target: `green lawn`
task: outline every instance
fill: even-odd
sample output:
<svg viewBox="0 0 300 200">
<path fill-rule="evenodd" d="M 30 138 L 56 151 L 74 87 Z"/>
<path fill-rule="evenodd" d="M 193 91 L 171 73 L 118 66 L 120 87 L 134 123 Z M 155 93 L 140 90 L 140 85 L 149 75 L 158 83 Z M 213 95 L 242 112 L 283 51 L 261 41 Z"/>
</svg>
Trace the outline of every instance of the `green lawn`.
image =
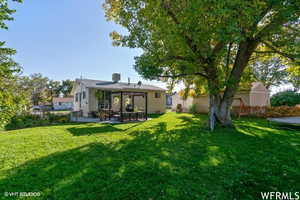
<svg viewBox="0 0 300 200">
<path fill-rule="evenodd" d="M 140 199 L 144 200 L 173 199 L 261 199 L 260 192 L 266 191 L 299 192 L 300 188 L 300 130 L 287 130 L 270 126 L 265 120 L 245 118 L 235 122 L 235 129 L 218 128 L 213 134 L 206 130 L 206 116 L 197 116 L 185 114 L 168 113 L 143 123 L 134 123 L 113 125 L 95 124 L 73 124 L 31 128 L 12 131 L 0 132 L 0 199 L 13 199 L 13 197 L 4 197 L 4 192 L 41 192 L 42 196 L 33 199 L 61 199 L 65 200 L 90 199 Z"/>
</svg>

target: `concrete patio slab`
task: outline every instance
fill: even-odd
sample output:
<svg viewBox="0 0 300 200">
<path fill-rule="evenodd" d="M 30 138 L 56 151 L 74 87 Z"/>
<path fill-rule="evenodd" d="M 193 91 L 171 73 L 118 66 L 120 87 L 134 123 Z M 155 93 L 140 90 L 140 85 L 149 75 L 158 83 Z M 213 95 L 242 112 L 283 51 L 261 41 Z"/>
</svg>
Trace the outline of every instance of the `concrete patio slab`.
<svg viewBox="0 0 300 200">
<path fill-rule="evenodd" d="M 123 123 L 138 122 L 142 122 L 147 120 L 138 120 L 126 121 L 122 122 L 118 120 L 114 119 L 104 121 L 100 121 L 100 119 L 96 118 L 78 117 L 80 118 L 71 118 L 72 123 L 73 122 L 86 123 L 107 123 L 114 124 Z M 151 120 L 151 118 L 148 118 L 148 120 Z"/>
<path fill-rule="evenodd" d="M 287 124 L 300 125 L 300 117 L 283 117 L 281 118 L 268 118 L 266 119 L 272 122 L 281 123 Z"/>
</svg>

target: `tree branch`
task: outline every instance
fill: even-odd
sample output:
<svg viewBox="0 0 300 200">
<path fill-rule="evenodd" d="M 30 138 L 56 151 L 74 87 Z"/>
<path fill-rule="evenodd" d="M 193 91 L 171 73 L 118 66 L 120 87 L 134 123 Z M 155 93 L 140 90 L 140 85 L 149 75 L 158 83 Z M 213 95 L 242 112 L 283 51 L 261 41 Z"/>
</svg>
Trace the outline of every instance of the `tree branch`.
<svg viewBox="0 0 300 200">
<path fill-rule="evenodd" d="M 162 63 L 173 60 L 179 60 L 189 62 L 193 62 L 195 61 L 191 58 L 180 56 L 168 56 L 164 58 L 159 60 L 160 63 Z"/>
<path fill-rule="evenodd" d="M 252 30 L 256 30 L 257 27 L 267 15 L 271 10 L 273 6 L 273 4 L 270 4 L 267 8 L 262 11 L 258 18 L 258 20 L 255 20 L 255 21 L 252 26 Z"/>
<path fill-rule="evenodd" d="M 287 58 L 292 59 L 290 60 L 295 61 L 296 58 L 300 56 L 300 55 L 293 54 L 289 54 L 281 51 L 279 50 L 271 44 L 267 43 L 269 42 L 263 41 L 261 42 L 264 44 L 274 52 L 272 53 L 276 53 Z"/>
<path fill-rule="evenodd" d="M 272 54 L 277 52 L 274 51 L 254 51 L 254 53 L 261 54 Z"/>
<path fill-rule="evenodd" d="M 224 48 L 225 44 L 225 43 L 221 41 L 217 43 L 213 49 L 212 54 L 213 56 L 217 56 L 215 55 L 217 54 Z"/>
<path fill-rule="evenodd" d="M 173 75 L 161 75 L 158 77 L 163 78 L 176 78 L 188 76 L 196 76 L 194 75 L 198 76 L 196 75 L 201 76 L 207 78 L 209 77 L 205 74 L 198 72 L 195 73 L 187 74 L 185 73 Z"/>
<path fill-rule="evenodd" d="M 233 43 L 231 42 L 230 41 L 227 52 L 226 64 L 225 68 L 226 72 L 225 70 L 226 79 L 228 79 L 229 73 L 229 68 L 230 58 L 232 46 Z"/>
<path fill-rule="evenodd" d="M 198 51 L 197 45 L 195 45 L 193 39 L 190 37 L 185 33 L 181 31 L 181 34 L 185 41 L 192 51 L 194 53 L 199 57 L 202 62 L 205 62 L 205 59 Z M 172 12 L 172 11 L 169 4 L 166 3 L 165 0 L 162 0 L 162 8 L 167 11 L 168 16 L 170 16 L 173 21 L 176 25 L 181 25 L 180 21 L 177 18 L 174 12 Z"/>
<path fill-rule="evenodd" d="M 258 40 L 258 41 L 262 39 L 265 35 L 269 34 L 269 33 L 272 29 L 273 28 L 277 26 L 278 29 L 280 25 L 281 26 L 285 24 L 288 20 L 288 16 L 280 16 L 284 14 L 280 12 L 279 12 L 272 18 L 274 19 L 270 22 L 259 31 L 254 38 L 254 40 Z M 283 10 L 282 12 L 284 12 Z"/>
</svg>

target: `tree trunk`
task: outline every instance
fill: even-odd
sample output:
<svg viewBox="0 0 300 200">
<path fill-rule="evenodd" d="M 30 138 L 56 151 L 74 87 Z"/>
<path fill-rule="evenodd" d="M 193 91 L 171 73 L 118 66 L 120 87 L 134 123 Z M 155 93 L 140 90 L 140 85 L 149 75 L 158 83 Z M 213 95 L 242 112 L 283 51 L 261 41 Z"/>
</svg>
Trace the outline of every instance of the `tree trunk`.
<svg viewBox="0 0 300 200">
<path fill-rule="evenodd" d="M 225 127 L 232 127 L 231 110 L 232 100 L 230 101 L 224 101 L 224 99 L 223 99 L 219 106 L 218 119 L 221 125 Z"/>
<path fill-rule="evenodd" d="M 215 94 L 210 94 L 209 97 L 209 128 L 212 132 L 213 131 L 217 123 L 218 118 L 217 117 L 219 108 L 220 100 L 219 95 Z"/>
<path fill-rule="evenodd" d="M 230 110 L 232 102 L 228 102 L 222 101 L 221 95 L 219 94 L 210 94 L 209 97 L 209 128 L 212 132 L 213 131 L 217 123 L 225 127 L 231 127 L 232 125 L 232 121 L 230 113 Z"/>
<path fill-rule="evenodd" d="M 212 67 L 210 69 L 208 72 L 209 76 L 209 88 L 210 94 L 209 115 L 209 127 L 211 131 L 213 130 L 217 123 L 218 123 L 225 127 L 232 127 L 232 121 L 230 113 L 231 106 L 236 92 L 238 88 L 242 74 L 244 70 L 247 65 L 252 54 L 258 43 L 258 41 L 251 40 L 247 40 L 240 43 L 238 52 L 236 56 L 234 65 L 228 80 L 226 84 L 225 93 L 221 96 L 218 84 L 218 79 L 216 75 L 216 69 Z"/>
</svg>

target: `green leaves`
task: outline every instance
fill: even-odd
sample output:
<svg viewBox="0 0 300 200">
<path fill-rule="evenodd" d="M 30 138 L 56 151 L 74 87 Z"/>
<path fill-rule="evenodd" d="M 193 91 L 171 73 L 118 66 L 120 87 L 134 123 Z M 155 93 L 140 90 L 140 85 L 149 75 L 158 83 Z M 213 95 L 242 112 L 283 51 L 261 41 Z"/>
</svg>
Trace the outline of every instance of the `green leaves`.
<svg viewBox="0 0 300 200">
<path fill-rule="evenodd" d="M 11 15 L 15 13 L 17 11 L 13 9 L 10 9 L 8 6 L 8 2 L 10 1 L 6 0 L 0 0 L 0 29 L 8 29 L 7 24 L 6 26 L 5 21 L 9 21 L 13 20 L 13 17 Z M 12 0 L 12 1 L 21 3 L 23 1 L 21 0 Z"/>
<path fill-rule="evenodd" d="M 20 88 L 17 81 L 18 80 L 18 76 L 21 71 L 20 66 L 16 62 L 12 60 L 11 56 L 15 54 L 17 51 L 4 47 L 5 42 L 1 42 L 0 45 L 0 127 L 6 124 L 11 117 L 17 113 L 23 111 L 27 103 L 25 95 Z"/>
<path fill-rule="evenodd" d="M 271 101 L 271 105 L 274 106 L 294 106 L 298 104 L 300 104 L 300 94 L 293 91 L 288 91 L 290 90 L 286 91 L 280 92 L 272 96 Z"/>
<path fill-rule="evenodd" d="M 283 83 L 287 83 L 288 79 L 288 72 L 286 71 L 286 67 L 280 59 L 280 58 L 272 57 L 274 58 L 267 58 L 264 60 L 262 59 L 257 61 L 252 65 L 251 66 L 253 70 L 254 78 L 255 76 L 256 81 L 262 82 L 266 87 L 268 89 L 272 86 L 278 86 Z"/>
<path fill-rule="evenodd" d="M 220 1 L 216 0 L 161 0 L 157 1 L 149 0 L 106 0 L 104 6 L 107 19 L 115 22 L 127 30 L 127 35 L 122 35 L 116 32 L 110 33 L 115 46 L 123 46 L 142 49 L 143 54 L 135 58 L 135 70 L 143 77 L 147 79 L 159 79 L 164 76 L 164 81 L 171 83 L 169 88 L 173 88 L 174 83 L 180 82 L 187 83 L 187 88 L 197 92 L 202 92 L 206 89 L 215 94 L 224 91 L 222 100 L 229 104 L 235 93 L 240 88 L 249 88 L 254 78 L 248 63 L 255 63 L 266 56 L 285 58 L 291 63 L 300 63 L 300 34 L 299 30 L 300 12 L 300 4 L 298 0 L 277 1 L 273 0 L 224 0 Z M 271 64 L 261 63 L 267 70 L 262 70 L 257 65 L 256 78 L 264 81 L 267 86 L 281 84 L 286 78 L 286 72 L 282 70 L 282 66 L 273 62 Z M 263 74 L 269 70 L 271 74 Z"/>
<path fill-rule="evenodd" d="M 296 66 L 290 66 L 287 70 L 289 73 L 289 80 L 293 85 L 296 89 L 300 90 L 300 66 L 294 65 Z"/>
<path fill-rule="evenodd" d="M 9 120 L 15 114 L 24 110 L 26 104 L 27 104 L 25 96 L 20 90 L 16 81 L 19 73 L 21 72 L 21 67 L 10 57 L 15 55 L 16 51 L 10 48 L 4 47 L 5 43 L 0 41 L 0 128 L 4 126 Z M 0 0 L 0 29 L 7 29 L 5 22 L 13 19 L 11 15 L 16 11 L 8 8 L 8 0 Z M 22 2 L 22 0 L 12 0 L 18 2 Z"/>
</svg>

